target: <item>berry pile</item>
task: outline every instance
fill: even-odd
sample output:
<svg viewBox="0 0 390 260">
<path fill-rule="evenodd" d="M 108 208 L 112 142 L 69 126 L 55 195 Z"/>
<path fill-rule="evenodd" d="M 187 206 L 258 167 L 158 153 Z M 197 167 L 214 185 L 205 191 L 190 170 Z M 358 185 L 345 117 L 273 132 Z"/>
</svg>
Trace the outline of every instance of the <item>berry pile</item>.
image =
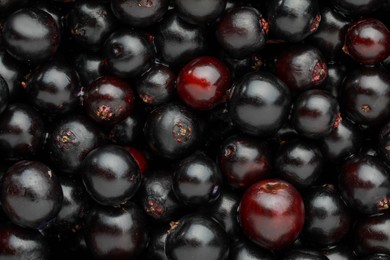
<svg viewBox="0 0 390 260">
<path fill-rule="evenodd" d="M 390 260 L 390 0 L 105 0 L 0 0 L 0 259 L 41 260 L 97 259 L 121 260 Z"/>
</svg>

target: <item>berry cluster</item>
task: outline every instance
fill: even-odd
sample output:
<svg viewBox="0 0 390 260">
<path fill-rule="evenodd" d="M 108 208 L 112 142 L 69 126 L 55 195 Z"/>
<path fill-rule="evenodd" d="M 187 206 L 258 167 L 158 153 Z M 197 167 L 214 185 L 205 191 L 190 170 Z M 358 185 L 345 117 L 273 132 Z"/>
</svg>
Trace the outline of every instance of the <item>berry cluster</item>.
<svg viewBox="0 0 390 260">
<path fill-rule="evenodd" d="M 68 260 L 73 259 L 135 260 L 390 260 L 390 63 L 390 0 L 105 0 L 0 0 L 0 259 Z"/>
</svg>

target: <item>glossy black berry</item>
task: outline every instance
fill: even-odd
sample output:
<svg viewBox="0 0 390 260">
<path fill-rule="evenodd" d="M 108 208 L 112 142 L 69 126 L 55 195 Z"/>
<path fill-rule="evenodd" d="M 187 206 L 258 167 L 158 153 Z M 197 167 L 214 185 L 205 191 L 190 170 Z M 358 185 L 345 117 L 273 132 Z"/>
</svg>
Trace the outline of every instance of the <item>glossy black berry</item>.
<svg viewBox="0 0 390 260">
<path fill-rule="evenodd" d="M 86 189 L 93 199 L 103 205 L 117 206 L 132 198 L 140 186 L 141 182 L 141 177 L 139 168 L 132 156 L 122 147 L 115 145 L 105 145 L 98 148 L 89 153 L 82 163 L 80 171 Z"/>
<path fill-rule="evenodd" d="M 366 15 L 371 13 L 374 12 L 380 8 L 381 8 L 382 1 L 380 0 L 366 0 L 362 1 L 350 0 L 331 0 L 330 2 L 335 9 L 346 15 L 356 17 L 354 16 Z"/>
<path fill-rule="evenodd" d="M 6 224 L 2 223 L 0 226 L 0 259 L 33 259 L 48 260 L 50 255 L 49 253 L 50 249 L 48 244 L 43 236 L 38 231 L 30 229 L 24 228 L 11 224 Z"/>
<path fill-rule="evenodd" d="M 21 61 L 26 62 L 38 63 L 47 59 L 54 54 L 55 54 L 59 46 L 60 40 L 60 33 L 56 23 L 52 16 L 44 11 L 34 8 L 25 8 L 17 11 L 8 17 L 3 29 L 3 42 L 7 50 L 12 56 Z"/>
<path fill-rule="evenodd" d="M 198 146 L 202 140 L 200 121 L 191 110 L 185 107 L 177 104 L 167 104 L 154 109 L 147 119 L 144 129 L 145 138 L 150 148 L 160 156 L 170 159 L 177 159 L 186 156 Z"/>
<path fill-rule="evenodd" d="M 131 26 L 138 27 L 146 27 L 154 24 L 158 22 L 164 15 L 168 10 L 170 0 L 115 0 L 111 1 L 111 10 L 117 18 L 122 22 Z"/>
<path fill-rule="evenodd" d="M 343 201 L 340 194 L 334 187 L 328 186 L 322 186 L 320 187 L 312 188 L 304 198 L 306 219 L 305 217 L 305 225 L 303 231 L 303 236 L 311 243 L 323 246 L 327 246 L 336 244 L 344 238 L 348 232 L 351 225 L 351 215 L 347 206 Z"/>
<path fill-rule="evenodd" d="M 303 139 L 296 139 L 294 140 L 285 142 L 280 147 L 275 160 L 275 169 L 282 179 L 284 179 L 298 187 L 309 187 L 319 178 L 323 170 L 324 162 L 323 156 L 319 148 L 313 143 L 306 141 Z"/>
<path fill-rule="evenodd" d="M 388 122 L 381 130 L 379 136 L 378 150 L 380 154 L 385 161 L 386 163 L 390 163 L 390 125 Z"/>
<path fill-rule="evenodd" d="M 144 120 L 139 113 L 136 112 L 126 118 L 122 121 L 114 125 L 110 131 L 108 135 L 109 140 L 116 144 L 123 145 L 131 145 L 135 143 L 140 141 L 139 138 L 140 134 L 142 134 L 142 130 L 144 122 Z"/>
<path fill-rule="evenodd" d="M 362 156 L 357 156 L 350 158 L 343 164 L 339 174 L 339 180 L 338 180 L 340 191 L 344 200 L 348 203 L 351 208 L 364 214 L 372 214 L 386 211 L 389 207 L 390 199 L 390 177 L 386 166 L 376 158 L 371 156 L 364 155 Z"/>
<path fill-rule="evenodd" d="M 130 85 L 124 80 L 119 77 L 113 76 L 104 76 L 94 82 L 86 89 L 83 104 L 88 115 L 96 122 L 105 125 L 113 125 L 123 120 L 131 114 L 133 110 L 135 101 L 134 100 L 134 93 Z"/>
<path fill-rule="evenodd" d="M 291 101 L 290 93 L 286 85 L 274 75 L 264 72 L 253 72 L 245 75 L 236 83 L 229 102 L 229 110 L 232 120 L 243 132 L 251 134 L 265 136 L 273 134 L 283 125 L 290 111 Z M 272 114 L 272 117 L 268 116 Z"/>
<path fill-rule="evenodd" d="M 326 79 L 327 73 L 327 67 L 325 59 L 317 48 L 307 45 L 296 45 L 288 49 L 279 55 L 276 62 L 276 74 L 291 90 L 298 91 L 306 90 L 314 87 L 322 83 Z"/>
<path fill-rule="evenodd" d="M 356 259 L 356 256 L 351 247 L 342 243 L 340 243 L 336 246 L 331 246 L 327 248 L 325 248 L 321 250 L 322 254 L 326 256 L 330 260 L 352 260 Z M 369 259 L 364 259 L 367 260 Z"/>
<path fill-rule="evenodd" d="M 171 228 L 167 234 L 165 251 L 168 259 L 175 260 L 197 259 L 220 260 L 226 259 L 229 253 L 229 242 L 228 237 L 220 225 L 207 217 L 196 214 L 192 214 L 184 217 L 176 222 L 171 222 Z"/>
<path fill-rule="evenodd" d="M 151 105 L 158 105 L 169 102 L 171 100 L 172 100 L 175 94 L 175 82 L 176 78 L 175 74 L 169 67 L 161 65 L 155 65 L 148 71 L 141 76 L 136 86 L 136 90 L 138 95 L 142 101 L 146 104 Z"/>
<path fill-rule="evenodd" d="M 344 44 L 345 36 L 350 20 L 346 18 L 331 8 L 326 7 L 321 10 L 321 20 L 318 29 L 309 37 L 309 41 L 320 49 L 323 54 L 329 59 L 339 59 Z"/>
<path fill-rule="evenodd" d="M 180 207 L 179 202 L 176 198 L 174 193 L 172 189 L 173 185 L 173 177 L 171 173 L 166 171 L 153 171 L 155 172 L 148 173 L 145 179 L 141 188 L 142 194 L 142 198 L 143 208 L 146 213 L 153 218 L 157 220 L 161 220 L 165 221 L 170 220 L 177 214 Z"/>
<path fill-rule="evenodd" d="M 89 50 L 99 50 L 103 42 L 115 27 L 116 22 L 108 4 L 87 0 L 77 1 L 72 7 L 67 16 L 67 28 L 68 32 L 77 45 L 81 45 Z"/>
<path fill-rule="evenodd" d="M 33 108 L 24 104 L 12 104 L 0 115 L 0 153 L 3 159 L 12 160 L 17 160 L 29 158 L 36 156 L 41 150 L 44 138 L 44 123 L 39 113 Z"/>
<path fill-rule="evenodd" d="M 267 39 L 268 25 L 260 12 L 253 7 L 242 7 L 234 8 L 227 13 L 220 20 L 216 29 L 216 37 L 221 47 L 231 56 L 237 59 L 242 59 L 248 57 L 263 48 Z"/>
<path fill-rule="evenodd" d="M 330 94 L 327 91 L 314 89 L 316 90 L 309 90 L 302 93 L 295 102 L 291 119 L 294 126 L 298 133 L 306 137 L 313 138 L 318 138 L 326 136 L 330 134 L 334 128 L 337 128 L 340 119 L 339 110 L 339 106 L 337 100 Z"/>
<path fill-rule="evenodd" d="M 167 224 L 156 228 L 155 228 L 151 231 L 150 236 L 148 247 L 146 253 L 146 255 L 147 259 L 160 260 L 168 260 L 168 259 L 165 253 L 165 246 L 166 238 L 168 234 L 169 227 Z"/>
<path fill-rule="evenodd" d="M 229 185 L 235 188 L 245 188 L 259 181 L 267 178 L 271 172 L 271 157 L 268 145 L 254 138 L 240 135 L 228 138 L 222 145 L 219 151 L 218 157 L 218 161 L 221 171 Z"/>
<path fill-rule="evenodd" d="M 47 150 L 51 160 L 57 169 L 62 172 L 70 174 L 76 174 L 83 160 L 87 155 L 91 151 L 100 145 L 102 141 L 100 130 L 97 127 L 88 117 L 81 115 L 74 115 L 66 117 L 55 123 L 53 130 L 49 134 L 47 142 Z"/>
<path fill-rule="evenodd" d="M 104 55 L 107 60 L 108 69 L 114 74 L 123 77 L 134 77 L 144 72 L 152 65 L 155 55 L 153 45 L 148 39 L 146 34 L 129 29 L 121 29 L 111 34 L 105 42 L 103 48 Z"/>
<path fill-rule="evenodd" d="M 201 27 L 189 24 L 185 22 L 175 13 L 170 13 L 162 20 L 155 36 L 154 41 L 158 53 L 162 60 L 169 64 L 175 64 L 173 65 L 183 64 L 203 54 L 206 50 L 206 33 Z"/>
<path fill-rule="evenodd" d="M 47 225 L 49 221 L 56 217 L 61 208 L 63 197 L 62 190 L 58 179 L 53 171 L 49 167 L 42 163 L 37 161 L 27 161 L 23 160 L 18 162 L 9 168 L 2 179 L 0 197 L 2 208 L 11 221 L 19 226 L 33 228 L 39 228 Z"/>
<path fill-rule="evenodd" d="M 204 206 L 217 200 L 221 193 L 222 180 L 222 176 L 215 162 L 204 154 L 199 152 L 197 152 L 183 160 L 176 166 L 173 178 L 173 182 L 172 185 L 174 193 L 180 202 L 186 205 L 196 207 Z"/>
<path fill-rule="evenodd" d="M 321 21 L 321 17 L 317 0 L 301 0 L 303 1 L 288 0 L 284 1 L 272 0 L 267 3 L 267 10 L 268 22 L 271 36 L 273 37 L 291 42 L 297 42 L 301 41 L 316 31 Z"/>
<path fill-rule="evenodd" d="M 55 60 L 38 67 L 33 73 L 25 88 L 31 103 L 35 107 L 42 113 L 52 115 L 58 115 L 67 113 L 75 109 L 80 103 L 79 95 L 81 90 L 81 85 L 76 71 L 70 66 L 64 62 L 59 60 Z"/>
<path fill-rule="evenodd" d="M 381 214 L 368 217 L 358 222 L 355 228 L 354 240 L 356 247 L 357 252 L 362 255 L 373 254 L 377 253 L 380 254 L 390 254 L 390 216 L 387 214 Z"/>
<path fill-rule="evenodd" d="M 342 96 L 342 101 L 341 103 L 344 109 L 346 116 L 355 123 L 363 125 L 370 125 L 382 123 L 390 116 L 390 75 L 384 70 L 380 68 L 370 67 L 361 67 L 349 73 L 343 83 Z"/>
<path fill-rule="evenodd" d="M 319 87 L 331 93 L 334 97 L 338 98 L 341 94 L 343 82 L 347 73 L 347 67 L 342 63 L 332 63 L 332 62 L 327 64 L 327 76 L 326 78 Z"/>
<path fill-rule="evenodd" d="M 271 252 L 264 249 L 258 246 L 244 237 L 239 237 L 236 241 L 232 242 L 230 250 L 230 254 L 229 259 L 232 260 L 276 260 L 275 256 L 273 256 Z"/>
<path fill-rule="evenodd" d="M 148 239 L 148 229 L 145 217 L 141 209 L 135 203 L 128 203 L 121 208 L 103 207 L 99 207 L 93 210 L 87 217 L 85 229 L 85 240 L 89 250 L 96 259 L 116 259 L 120 260 L 131 259 L 137 259 L 143 250 L 146 248 Z"/>
<path fill-rule="evenodd" d="M 285 254 L 283 260 L 326 260 L 329 259 L 325 256 L 321 254 L 321 252 L 312 249 L 308 249 L 302 248 L 304 249 L 295 249 L 291 250 Z"/>
<path fill-rule="evenodd" d="M 175 7 L 177 10 L 179 16 L 184 20 L 189 23 L 194 24 L 203 24 L 209 22 L 214 22 L 222 13 L 225 9 L 227 0 L 202 0 L 198 1 L 184 0 L 175 0 Z"/>
</svg>

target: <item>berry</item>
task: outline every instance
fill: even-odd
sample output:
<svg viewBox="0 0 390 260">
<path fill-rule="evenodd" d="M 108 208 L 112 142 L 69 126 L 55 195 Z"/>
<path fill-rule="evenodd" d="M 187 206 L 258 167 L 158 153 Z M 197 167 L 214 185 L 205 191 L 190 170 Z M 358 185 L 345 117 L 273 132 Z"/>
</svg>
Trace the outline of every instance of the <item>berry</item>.
<svg viewBox="0 0 390 260">
<path fill-rule="evenodd" d="M 177 90 L 182 101 L 192 108 L 202 110 L 210 110 L 224 99 L 227 91 L 230 87 L 230 76 L 228 68 L 220 61 L 215 58 L 206 56 L 195 59 L 182 68 L 176 82 Z"/>
<path fill-rule="evenodd" d="M 194 24 L 203 24 L 208 22 L 212 22 L 220 16 L 225 9 L 227 0 L 202 0 L 198 1 L 184 0 L 175 0 L 175 7 L 177 10 L 179 16 L 184 20 L 189 23 Z"/>
</svg>

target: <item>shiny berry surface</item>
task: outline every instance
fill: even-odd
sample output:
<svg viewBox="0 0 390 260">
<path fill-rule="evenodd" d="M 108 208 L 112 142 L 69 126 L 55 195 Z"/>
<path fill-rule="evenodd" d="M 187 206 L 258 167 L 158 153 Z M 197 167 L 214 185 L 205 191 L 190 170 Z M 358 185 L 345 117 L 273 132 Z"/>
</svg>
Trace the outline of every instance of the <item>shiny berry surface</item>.
<svg viewBox="0 0 390 260">
<path fill-rule="evenodd" d="M 380 62 L 387 58 L 390 54 L 390 32 L 384 24 L 378 20 L 374 19 L 365 19 L 354 22 L 350 25 L 346 34 L 345 43 L 343 50 L 353 58 L 360 63 L 365 64 L 375 64 Z"/>
<path fill-rule="evenodd" d="M 268 177 L 271 172 L 271 156 L 268 145 L 253 138 L 245 136 L 234 136 L 227 139 L 221 146 L 218 157 L 219 166 L 228 184 L 235 188 L 246 188 L 255 183 Z"/>
<path fill-rule="evenodd" d="M 325 59 L 319 50 L 313 47 L 306 45 L 296 46 L 284 52 L 277 58 L 276 67 L 276 74 L 291 90 L 300 91 L 312 88 L 322 83 L 327 78 L 327 67 Z"/>
<path fill-rule="evenodd" d="M 114 76 L 106 76 L 100 78 L 91 84 L 87 89 L 85 95 L 84 106 L 88 115 L 97 123 L 107 125 L 112 125 L 124 119 L 132 113 L 134 106 L 134 93 L 130 85 L 126 81 Z"/>
<path fill-rule="evenodd" d="M 390 178 L 387 167 L 380 161 L 376 158 L 371 156 L 357 156 L 349 159 L 342 166 L 339 176 L 339 188 L 344 200 L 354 209 L 364 214 L 370 214 L 379 213 L 385 211 L 389 208 L 390 188 Z"/>
<path fill-rule="evenodd" d="M 4 78 L 0 75 L 0 114 L 7 108 L 9 97 L 9 92 L 8 88 L 7 83 Z"/>
<path fill-rule="evenodd" d="M 141 182 L 141 177 L 139 168 L 131 155 L 122 147 L 114 145 L 107 145 L 105 146 L 101 146 L 89 153 L 83 162 L 80 171 L 83 178 L 83 182 L 86 189 L 93 199 L 103 205 L 117 206 L 132 198 L 140 186 Z"/>
<path fill-rule="evenodd" d="M 13 100 L 20 98 L 22 91 L 21 83 L 23 80 L 23 76 L 25 72 L 25 69 L 22 64 L 15 59 L 11 56 L 4 50 L 0 50 L 0 74 L 6 82 L 7 84 L 10 99 Z"/>
<path fill-rule="evenodd" d="M 301 232 L 304 224 L 305 212 L 302 198 L 298 191 L 290 184 L 284 181 L 276 179 L 269 179 L 256 183 L 247 189 L 241 200 L 239 208 L 239 220 L 245 234 L 255 243 L 265 248 L 272 249 L 280 249 L 292 244 Z"/>
<path fill-rule="evenodd" d="M 103 65 L 103 59 L 100 55 L 96 54 L 87 53 L 83 53 L 77 56 L 76 56 L 73 63 L 78 74 L 81 82 L 83 86 L 87 86 L 89 85 L 100 77 L 103 76 L 104 72 Z"/>
<path fill-rule="evenodd" d="M 361 1 L 351 0 L 330 0 L 331 4 L 333 5 L 335 9 L 339 10 L 342 13 L 349 16 L 355 16 L 366 15 L 371 13 L 374 12 L 380 8 L 381 8 L 382 1 L 380 0 L 365 0 Z"/>
<path fill-rule="evenodd" d="M 3 29 L 3 41 L 7 51 L 14 57 L 19 60 L 25 62 L 32 62 L 34 63 L 46 60 L 57 51 L 60 41 L 60 36 L 59 29 L 54 19 L 47 13 L 39 9 L 33 8 L 28 8 L 24 9 L 21 9 L 17 11 L 10 16 L 7 19 Z"/>
<path fill-rule="evenodd" d="M 35 228 L 43 227 L 58 214 L 61 208 L 61 204 L 63 199 L 63 195 L 59 181 L 56 175 L 49 167 L 42 163 L 37 161 L 20 161 L 11 166 L 2 178 L 0 198 L 2 208 L 12 222 L 22 227 Z"/>
<path fill-rule="evenodd" d="M 290 92 L 285 84 L 274 75 L 264 72 L 248 73 L 237 82 L 235 86 L 229 102 L 229 109 L 230 115 L 234 123 L 245 133 L 256 135 L 270 135 L 276 132 L 282 125 L 286 119 L 290 111 L 291 101 Z M 270 113 L 274 116 L 269 117 Z"/>
<path fill-rule="evenodd" d="M 182 260 L 190 258 L 197 259 L 220 260 L 226 259 L 229 253 L 229 247 L 228 238 L 222 227 L 212 220 L 202 215 L 192 214 L 184 217 L 176 222 L 173 222 L 167 236 L 165 251 L 168 259 L 177 260 Z"/>
<path fill-rule="evenodd" d="M 316 90 L 309 90 L 304 92 L 296 99 L 291 119 L 294 126 L 298 133 L 309 138 L 317 138 L 324 137 L 330 134 L 334 128 L 337 128 L 340 118 L 338 101 L 326 91 L 314 89 Z"/>
<path fill-rule="evenodd" d="M 192 108 L 200 110 L 207 110 L 211 109 L 223 100 L 226 94 L 226 92 L 230 87 L 231 82 L 229 70 L 223 63 L 215 58 L 206 56 L 195 59 L 182 68 L 178 76 L 176 83 L 177 91 L 182 101 Z"/>
<path fill-rule="evenodd" d="M 175 6 L 177 10 L 180 17 L 187 22 L 193 24 L 203 24 L 208 22 L 212 22 L 220 16 L 225 9 L 227 0 L 202 0 L 198 1 L 184 0 L 175 0 Z"/>
</svg>

